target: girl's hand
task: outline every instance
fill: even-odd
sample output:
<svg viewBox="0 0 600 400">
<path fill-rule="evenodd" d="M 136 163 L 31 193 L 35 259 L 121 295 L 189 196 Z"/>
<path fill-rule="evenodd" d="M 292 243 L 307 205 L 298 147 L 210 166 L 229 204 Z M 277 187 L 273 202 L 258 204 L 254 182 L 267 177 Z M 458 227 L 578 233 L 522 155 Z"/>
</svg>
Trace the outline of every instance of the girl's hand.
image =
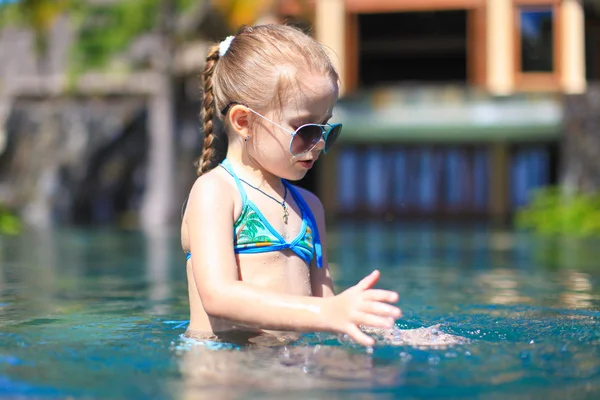
<svg viewBox="0 0 600 400">
<path fill-rule="evenodd" d="M 376 270 L 366 277 L 362 279 L 359 283 L 336 296 L 328 298 L 328 305 L 326 317 L 331 322 L 333 331 L 346 334 L 360 345 L 371 346 L 375 343 L 374 339 L 361 331 L 359 326 L 364 325 L 369 327 L 389 329 L 393 327 L 396 319 L 401 316 L 401 310 L 387 303 L 396 303 L 399 298 L 398 293 L 392 291 L 373 289 L 380 277 L 380 273 Z"/>
</svg>

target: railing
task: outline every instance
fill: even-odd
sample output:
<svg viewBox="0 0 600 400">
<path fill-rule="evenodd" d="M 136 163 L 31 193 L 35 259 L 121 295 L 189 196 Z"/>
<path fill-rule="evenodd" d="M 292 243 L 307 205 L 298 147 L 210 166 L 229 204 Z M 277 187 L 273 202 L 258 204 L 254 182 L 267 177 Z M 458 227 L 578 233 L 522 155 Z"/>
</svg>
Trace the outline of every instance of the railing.
<svg viewBox="0 0 600 400">
<path fill-rule="evenodd" d="M 557 139 L 560 134 L 563 117 L 563 109 L 562 100 L 559 95 L 542 93 L 514 95 L 509 97 L 493 97 L 478 89 L 454 85 L 440 86 L 396 86 L 366 90 L 341 99 L 334 112 L 334 119 L 344 123 L 344 133 L 342 140 L 348 142 L 483 142 Z"/>
<path fill-rule="evenodd" d="M 433 87 L 400 87 L 376 89 L 341 100 L 334 119 L 345 124 L 339 146 L 326 163 L 327 175 L 323 180 L 334 186 L 330 188 L 321 187 L 328 210 L 343 215 L 396 215 L 421 217 L 458 216 L 491 217 L 506 221 L 508 216 L 527 203 L 534 189 L 557 182 L 558 147 L 563 128 L 563 106 L 561 97 L 549 94 L 517 95 L 505 98 L 495 98 L 475 89 L 453 86 Z"/>
</svg>

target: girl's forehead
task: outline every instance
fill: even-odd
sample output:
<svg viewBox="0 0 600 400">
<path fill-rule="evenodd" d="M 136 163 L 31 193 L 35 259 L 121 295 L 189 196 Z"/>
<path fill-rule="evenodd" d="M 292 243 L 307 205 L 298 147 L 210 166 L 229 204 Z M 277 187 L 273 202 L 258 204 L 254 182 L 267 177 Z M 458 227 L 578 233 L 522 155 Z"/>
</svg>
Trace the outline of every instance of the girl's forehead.
<svg viewBox="0 0 600 400">
<path fill-rule="evenodd" d="M 290 93 L 282 111 L 287 116 L 302 115 L 320 117 L 331 114 L 338 96 L 337 86 L 326 77 L 318 75 L 302 81 L 302 85 Z"/>
</svg>

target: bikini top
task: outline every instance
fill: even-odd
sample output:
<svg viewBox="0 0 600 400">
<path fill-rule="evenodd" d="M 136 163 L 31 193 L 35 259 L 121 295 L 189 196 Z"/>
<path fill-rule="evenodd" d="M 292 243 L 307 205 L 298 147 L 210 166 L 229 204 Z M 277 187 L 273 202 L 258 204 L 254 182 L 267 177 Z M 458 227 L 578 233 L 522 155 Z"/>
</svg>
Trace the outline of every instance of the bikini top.
<svg viewBox="0 0 600 400">
<path fill-rule="evenodd" d="M 302 218 L 302 226 L 298 235 L 292 241 L 288 242 L 276 231 L 253 202 L 249 200 L 241 181 L 235 173 L 230 163 L 225 159 L 220 165 L 233 177 L 242 198 L 242 210 L 238 219 L 234 224 L 234 232 L 233 243 L 235 253 L 244 254 L 262 253 L 290 249 L 309 265 L 316 253 L 316 264 L 318 268 L 322 268 L 322 249 L 317 224 L 310 209 L 296 188 L 285 180 L 281 180 L 301 210 Z M 191 253 L 187 253 L 187 259 L 191 259 Z"/>
</svg>

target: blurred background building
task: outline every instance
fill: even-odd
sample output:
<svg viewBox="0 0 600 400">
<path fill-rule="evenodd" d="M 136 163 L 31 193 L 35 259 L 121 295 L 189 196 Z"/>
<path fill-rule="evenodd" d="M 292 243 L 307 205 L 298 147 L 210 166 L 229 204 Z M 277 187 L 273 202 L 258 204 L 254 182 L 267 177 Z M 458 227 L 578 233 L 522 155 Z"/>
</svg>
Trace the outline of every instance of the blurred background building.
<svg viewBox="0 0 600 400">
<path fill-rule="evenodd" d="M 240 25 L 275 21 L 291 23 L 308 31 L 329 47 L 342 76 L 342 96 L 333 118 L 344 123 L 344 135 L 334 152 L 324 157 L 300 184 L 319 194 L 330 216 L 393 218 L 473 218 L 501 223 L 510 222 L 514 211 L 527 203 L 534 189 L 559 183 L 580 190 L 600 190 L 600 92 L 595 84 L 600 78 L 600 2 L 571 0 L 132 0 L 13 0 L 0 3 L 0 205 L 22 216 L 29 225 L 46 226 L 65 224 L 117 224 L 123 227 L 152 227 L 178 223 L 179 209 L 195 177 L 194 161 L 201 152 L 202 134 L 198 117 L 201 96 L 199 78 L 208 44 L 236 31 Z"/>
<path fill-rule="evenodd" d="M 561 146 L 564 142 L 567 98 L 587 93 L 588 83 L 600 79 L 598 14 L 592 3 L 584 5 L 581 1 L 521 0 L 434 0 L 374 1 L 330 0 L 316 3 L 316 34 L 337 53 L 344 79 L 346 97 L 341 101 L 338 116 L 344 123 L 344 143 L 323 169 L 326 177 L 321 188 L 328 209 L 342 214 L 414 217 L 474 217 L 506 222 L 518 208 L 526 204 L 533 189 L 557 183 L 566 176 L 566 158 Z"/>
</svg>

